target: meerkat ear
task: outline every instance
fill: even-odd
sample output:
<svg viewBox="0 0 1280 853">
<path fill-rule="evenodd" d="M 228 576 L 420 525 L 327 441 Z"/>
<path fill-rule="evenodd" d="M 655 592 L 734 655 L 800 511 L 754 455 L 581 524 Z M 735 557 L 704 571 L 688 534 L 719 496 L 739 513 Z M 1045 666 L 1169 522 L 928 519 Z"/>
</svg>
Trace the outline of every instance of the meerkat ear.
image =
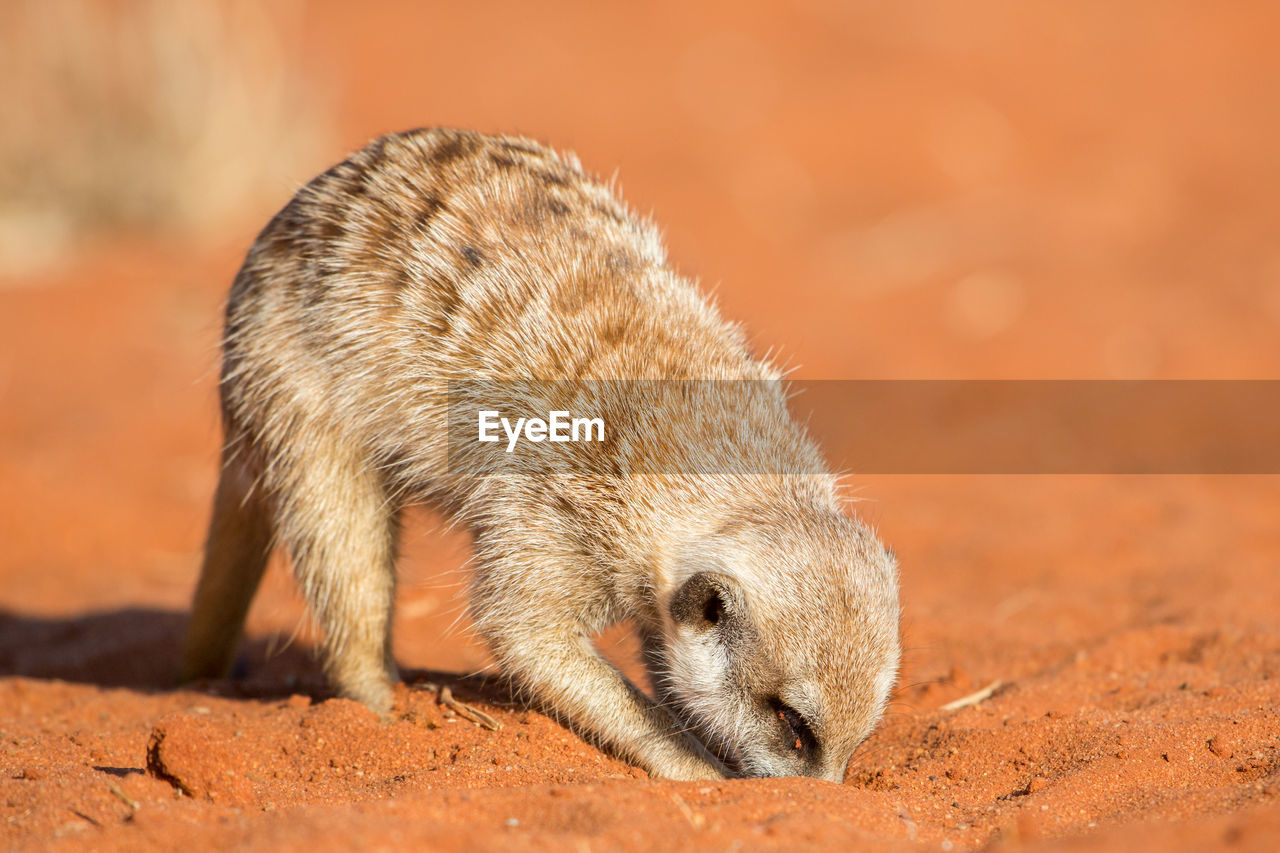
<svg viewBox="0 0 1280 853">
<path fill-rule="evenodd" d="M 672 618 L 678 623 L 702 630 L 709 629 L 734 616 L 741 609 L 741 595 L 737 582 L 729 576 L 715 572 L 698 572 L 685 581 L 672 597 L 670 607 Z"/>
</svg>

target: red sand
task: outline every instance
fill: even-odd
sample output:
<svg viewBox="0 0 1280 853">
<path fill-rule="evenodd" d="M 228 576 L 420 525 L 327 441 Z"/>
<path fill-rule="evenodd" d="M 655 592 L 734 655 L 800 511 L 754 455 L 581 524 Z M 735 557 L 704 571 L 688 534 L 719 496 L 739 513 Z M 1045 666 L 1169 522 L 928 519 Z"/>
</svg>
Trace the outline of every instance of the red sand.
<svg viewBox="0 0 1280 853">
<path fill-rule="evenodd" d="M 0 847 L 15 848 L 437 847 L 443 849 L 859 846 L 868 849 L 1133 849 L 1280 849 L 1280 488 L 1275 477 L 854 477 L 863 513 L 900 554 L 908 656 L 890 716 L 853 761 L 844 786 L 804 780 L 733 781 L 710 785 L 652 782 L 479 680 L 459 680 L 488 661 L 460 623 L 459 573 L 468 544 L 421 512 L 408 529 L 396 652 L 416 687 L 398 692 L 398 721 L 383 726 L 356 704 L 326 697 L 291 580 L 274 567 L 250 618 L 247 679 L 176 691 L 168 687 L 194 578 L 219 441 L 214 390 L 219 304 L 249 239 L 271 211 L 259 209 L 216 251 L 153 236 L 87 249 L 62 271 L 0 288 Z M 300 44 L 334 84 L 343 137 L 332 156 L 384 130 L 434 123 L 521 130 L 578 150 L 593 170 L 620 168 L 626 196 L 665 225 L 676 264 L 714 286 L 725 310 L 812 378 L 1274 378 L 1280 352 L 1280 262 L 1274 232 L 1280 187 L 1280 65 L 1273 52 L 1274 15 L 1182 3 L 1084 4 L 996 14 L 996 4 L 902 4 L 899 12 L 848 11 L 817 2 L 793 11 L 680 12 L 676 6 L 641 20 L 595 7 L 437 17 L 406 1 L 357 16 L 339 4 L 321 4 Z M 445 713 L 425 683 L 442 683 L 504 724 L 496 733 Z M 950 713 L 941 706 L 999 680 L 990 699 Z M 633 672 L 623 631 L 605 641 Z M 299 164 L 299 180 L 326 164 Z"/>
</svg>

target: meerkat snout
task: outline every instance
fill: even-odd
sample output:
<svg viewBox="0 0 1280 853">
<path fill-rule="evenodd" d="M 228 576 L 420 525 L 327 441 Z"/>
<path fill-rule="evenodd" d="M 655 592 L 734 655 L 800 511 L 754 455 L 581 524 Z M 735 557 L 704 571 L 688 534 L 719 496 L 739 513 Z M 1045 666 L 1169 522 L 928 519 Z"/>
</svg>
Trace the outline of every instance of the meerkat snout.
<svg viewBox="0 0 1280 853">
<path fill-rule="evenodd" d="M 661 653 L 650 654 L 651 673 L 664 702 L 733 773 L 745 776 L 812 776 L 841 782 L 850 756 L 878 722 L 897 672 L 899 659 L 896 567 L 892 556 L 865 527 L 833 513 L 818 511 L 794 521 L 738 524 L 729 533 L 702 539 L 681 558 L 666 609 L 668 618 Z"/>
</svg>

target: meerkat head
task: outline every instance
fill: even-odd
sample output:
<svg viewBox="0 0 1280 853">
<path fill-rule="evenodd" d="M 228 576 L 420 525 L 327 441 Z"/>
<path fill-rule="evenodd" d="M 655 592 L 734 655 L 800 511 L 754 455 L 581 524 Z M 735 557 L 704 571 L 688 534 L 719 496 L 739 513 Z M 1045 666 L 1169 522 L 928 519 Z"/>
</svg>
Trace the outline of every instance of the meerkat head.
<svg viewBox="0 0 1280 853">
<path fill-rule="evenodd" d="M 733 771 L 744 776 L 812 776 L 841 782 L 850 756 L 878 723 L 897 675 L 900 653 L 896 566 L 894 558 L 863 524 L 825 508 L 806 512 L 765 512 L 729 523 L 718 532 L 687 544 L 677 556 L 662 608 L 662 633 L 650 655 L 650 666 L 661 700 Z"/>
</svg>

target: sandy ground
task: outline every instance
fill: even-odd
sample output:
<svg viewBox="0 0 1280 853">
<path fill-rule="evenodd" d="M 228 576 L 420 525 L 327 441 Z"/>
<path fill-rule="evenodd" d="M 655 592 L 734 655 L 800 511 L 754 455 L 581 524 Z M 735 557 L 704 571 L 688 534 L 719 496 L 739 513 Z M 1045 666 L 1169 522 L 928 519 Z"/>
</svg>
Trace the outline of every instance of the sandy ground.
<svg viewBox="0 0 1280 853">
<path fill-rule="evenodd" d="M 407 674 L 392 724 L 326 692 L 311 654 L 314 641 L 284 566 L 273 566 L 250 618 L 243 679 L 175 690 L 170 687 L 213 483 L 218 435 L 214 384 L 220 302 L 248 242 L 272 210 L 265 206 L 217 241 L 138 235 L 89 246 L 56 271 L 2 283 L 0 309 L 0 846 L 19 849 L 228 848 L 652 849 L 850 845 L 865 849 L 1280 848 L 1280 485 L 1274 477 L 855 476 L 858 508 L 900 555 L 907 659 L 889 717 L 852 762 L 844 785 L 793 779 L 677 784 L 649 780 L 474 676 L 489 660 L 468 633 L 458 590 L 468 542 L 423 510 L 408 525 L 395 650 Z M 594 6 L 432 13 L 406 1 L 358 17 L 321 3 L 296 41 L 330 86 L 342 129 L 329 160 L 382 131 L 432 123 L 522 131 L 577 150 L 591 169 L 619 173 L 626 197 L 664 224 L 676 265 L 716 288 L 722 307 L 809 378 L 1275 378 L 1280 348 L 1280 255 L 1274 235 L 1280 184 L 1280 70 L 1269 35 L 1279 21 L 1242 5 L 1081 3 L 1031 14 L 984 4 L 800 4 L 788 12 L 739 5 L 690 13 L 674 5 L 639 18 Z M 491 732 L 437 704 L 441 684 L 503 724 Z M 633 673 L 633 646 L 620 630 L 601 641 Z M 942 706 L 998 682 L 989 699 L 951 712 Z M 299 164 L 298 181 L 327 164 Z"/>
</svg>

